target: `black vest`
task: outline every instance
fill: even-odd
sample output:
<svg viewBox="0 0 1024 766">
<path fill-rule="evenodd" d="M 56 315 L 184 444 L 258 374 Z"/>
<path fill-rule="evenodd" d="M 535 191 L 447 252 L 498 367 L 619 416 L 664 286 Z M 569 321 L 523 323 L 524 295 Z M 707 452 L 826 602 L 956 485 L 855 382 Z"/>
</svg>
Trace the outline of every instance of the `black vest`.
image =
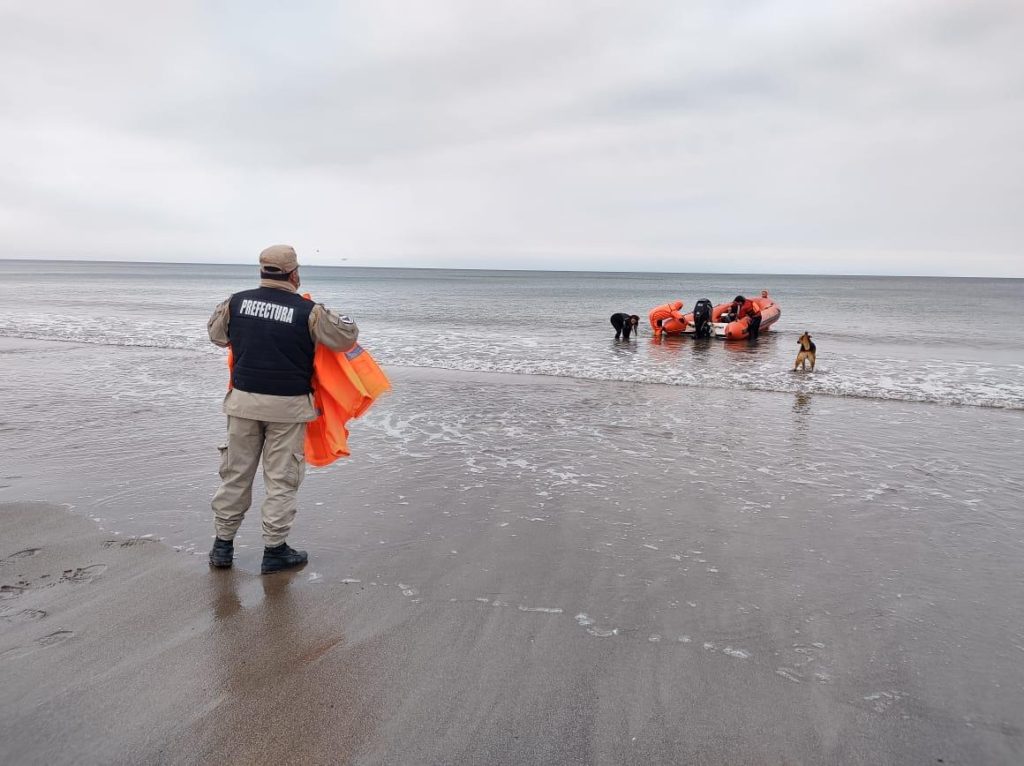
<svg viewBox="0 0 1024 766">
<path fill-rule="evenodd" d="M 315 304 L 294 293 L 264 287 L 233 294 L 231 298 L 228 333 L 233 355 L 232 386 L 242 391 L 283 396 L 310 394 L 315 344 L 310 335 L 308 323 L 310 313 Z"/>
</svg>

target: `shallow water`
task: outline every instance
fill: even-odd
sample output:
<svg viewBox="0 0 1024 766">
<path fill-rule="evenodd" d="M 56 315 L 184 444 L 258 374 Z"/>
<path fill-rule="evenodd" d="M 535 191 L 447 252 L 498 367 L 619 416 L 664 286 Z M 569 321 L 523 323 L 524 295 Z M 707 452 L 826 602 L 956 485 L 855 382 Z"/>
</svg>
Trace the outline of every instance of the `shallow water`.
<svg viewBox="0 0 1024 766">
<path fill-rule="evenodd" d="M 384 364 L 654 383 L 689 387 L 779 391 L 1024 409 L 1024 322 L 1024 280 L 852 277 L 615 274 L 328 268 L 311 267 L 303 271 L 306 286 L 318 300 L 353 316 L 361 326 L 366 344 Z M 215 354 L 205 336 L 205 323 L 215 303 L 249 284 L 255 270 L 250 267 L 0 261 L 0 336 L 191 349 Z M 689 306 L 701 296 L 720 303 L 740 292 L 755 294 L 767 287 L 783 309 L 779 323 L 756 343 L 676 338 L 654 343 L 648 327 L 632 343 L 615 342 L 607 317 L 618 310 L 645 315 L 651 307 L 679 297 Z M 813 374 L 792 374 L 798 335 L 809 329 L 818 345 L 818 366 Z"/>
<path fill-rule="evenodd" d="M 411 371 L 397 375 L 397 390 L 353 425 L 353 458 L 311 473 L 302 491 L 302 528 L 324 557 L 316 572 L 334 578 L 350 575 L 352 563 L 366 557 L 376 567 L 404 546 L 454 561 L 480 533 L 513 556 L 526 541 L 574 558 L 587 550 L 591 562 L 641 579 L 652 576 L 732 576 L 706 548 L 709 537 L 757 539 L 766 547 L 743 564 L 773 578 L 799 565 L 816 571 L 827 558 L 878 584 L 907 565 L 901 551 L 919 551 L 922 583 L 903 587 L 916 593 L 929 578 L 948 579 L 953 561 L 972 562 L 972 578 L 954 585 L 975 600 L 1010 599 L 1024 577 L 1024 531 L 1015 498 L 1024 485 L 1019 457 L 1024 439 L 1024 413 L 794 394 L 704 390 L 589 382 L 531 381 L 530 377 L 472 376 Z M 5 392 L 18 391 L 19 407 L 4 416 L 0 437 L 8 462 L 5 494 L 71 502 L 112 532 L 152 535 L 203 554 L 209 537 L 209 497 L 215 486 L 215 446 L 224 437 L 217 405 L 223 369 L 209 356 L 180 351 L 110 349 L 98 358 L 93 347 L 50 344 L 46 351 L 5 349 Z M 421 572 L 395 571 L 394 578 L 423 585 L 433 565 Z M 545 536 L 553 529 L 572 532 L 568 550 Z M 795 580 L 796 588 L 817 587 L 823 572 Z M 240 542 L 260 547 L 253 523 Z M 591 604 L 557 604 L 572 615 Z"/>
</svg>

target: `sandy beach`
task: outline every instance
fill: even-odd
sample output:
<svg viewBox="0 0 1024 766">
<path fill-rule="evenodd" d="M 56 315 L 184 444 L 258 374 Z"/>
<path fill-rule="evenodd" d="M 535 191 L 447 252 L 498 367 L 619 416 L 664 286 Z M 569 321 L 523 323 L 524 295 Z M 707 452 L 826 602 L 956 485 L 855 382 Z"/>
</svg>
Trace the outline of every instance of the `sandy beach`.
<svg viewBox="0 0 1024 766">
<path fill-rule="evenodd" d="M 5 680 L 0 709 L 4 763 L 272 763 L 282 759 L 305 763 L 793 763 L 1013 762 L 1021 733 L 1011 718 L 1020 708 L 1004 707 L 1005 718 L 962 720 L 941 697 L 921 698 L 930 689 L 894 640 L 886 657 L 872 656 L 880 648 L 838 633 L 826 614 L 810 621 L 787 621 L 782 603 L 718 616 L 716 632 L 656 635 L 621 627 L 614 635 L 580 629 L 581 618 L 547 607 L 519 604 L 508 590 L 491 599 L 410 599 L 396 583 L 308 583 L 308 572 L 264 578 L 247 571 L 207 572 L 201 560 L 137 538 L 115 539 L 57 506 L 20 503 L 1 507 L 3 593 L 0 656 Z M 563 603 L 568 592 L 608 594 L 609 581 L 569 589 L 552 584 L 548 603 Z M 846 702 L 819 676 L 826 664 L 841 688 L 879 689 Z M 771 667 L 798 622 L 805 637 L 787 653 L 790 668 L 782 673 Z M 453 575 L 449 587 L 496 596 L 472 574 Z M 619 591 L 620 612 L 640 612 L 651 597 Z M 494 579 L 510 584 L 519 578 L 511 571 Z M 541 571 L 558 580 L 558 564 Z"/>
<path fill-rule="evenodd" d="M 25 393 L 42 369 L 50 387 L 4 417 L 0 523 L 0 761 L 7 763 L 275 763 L 676 763 L 737 764 L 1018 763 L 1024 755 L 1024 688 L 1021 538 L 1012 495 L 1019 486 L 1020 413 L 756 392 L 680 391 L 663 387 L 396 368 L 396 391 L 353 428 L 353 459 L 307 476 L 293 541 L 311 551 L 310 565 L 293 575 L 260 578 L 257 517 L 244 524 L 234 571 L 209 571 L 209 496 L 216 485 L 214 453 L 223 427 L 214 395 L 223 374 L 219 358 L 164 349 L 103 347 L 102 363 L 91 345 L 5 340 L 5 385 Z M 742 438 L 753 421 L 762 435 L 752 448 Z M 938 437 L 950 431 L 960 439 L 944 448 Z"/>
</svg>

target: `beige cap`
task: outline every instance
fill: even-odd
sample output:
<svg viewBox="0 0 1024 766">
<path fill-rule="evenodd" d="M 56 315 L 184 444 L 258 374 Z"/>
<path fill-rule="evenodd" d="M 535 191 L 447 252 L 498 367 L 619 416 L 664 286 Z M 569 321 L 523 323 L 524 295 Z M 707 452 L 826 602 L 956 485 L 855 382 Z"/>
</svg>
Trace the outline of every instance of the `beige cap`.
<svg viewBox="0 0 1024 766">
<path fill-rule="evenodd" d="M 297 256 L 293 247 L 286 245 L 274 245 L 265 249 L 260 253 L 259 260 L 261 271 L 271 274 L 287 274 L 295 270 L 298 266 Z"/>
</svg>

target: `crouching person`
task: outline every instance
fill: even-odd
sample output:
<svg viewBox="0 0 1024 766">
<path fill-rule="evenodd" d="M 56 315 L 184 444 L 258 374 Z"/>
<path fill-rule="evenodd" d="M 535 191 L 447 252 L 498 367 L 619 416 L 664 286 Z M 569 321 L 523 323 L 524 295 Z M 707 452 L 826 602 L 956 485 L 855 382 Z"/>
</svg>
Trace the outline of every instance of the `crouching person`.
<svg viewBox="0 0 1024 766">
<path fill-rule="evenodd" d="M 621 338 L 629 341 L 631 334 L 638 332 L 639 315 L 631 315 L 622 312 L 611 315 L 610 321 L 616 332 L 615 337 L 616 341 Z"/>
</svg>

